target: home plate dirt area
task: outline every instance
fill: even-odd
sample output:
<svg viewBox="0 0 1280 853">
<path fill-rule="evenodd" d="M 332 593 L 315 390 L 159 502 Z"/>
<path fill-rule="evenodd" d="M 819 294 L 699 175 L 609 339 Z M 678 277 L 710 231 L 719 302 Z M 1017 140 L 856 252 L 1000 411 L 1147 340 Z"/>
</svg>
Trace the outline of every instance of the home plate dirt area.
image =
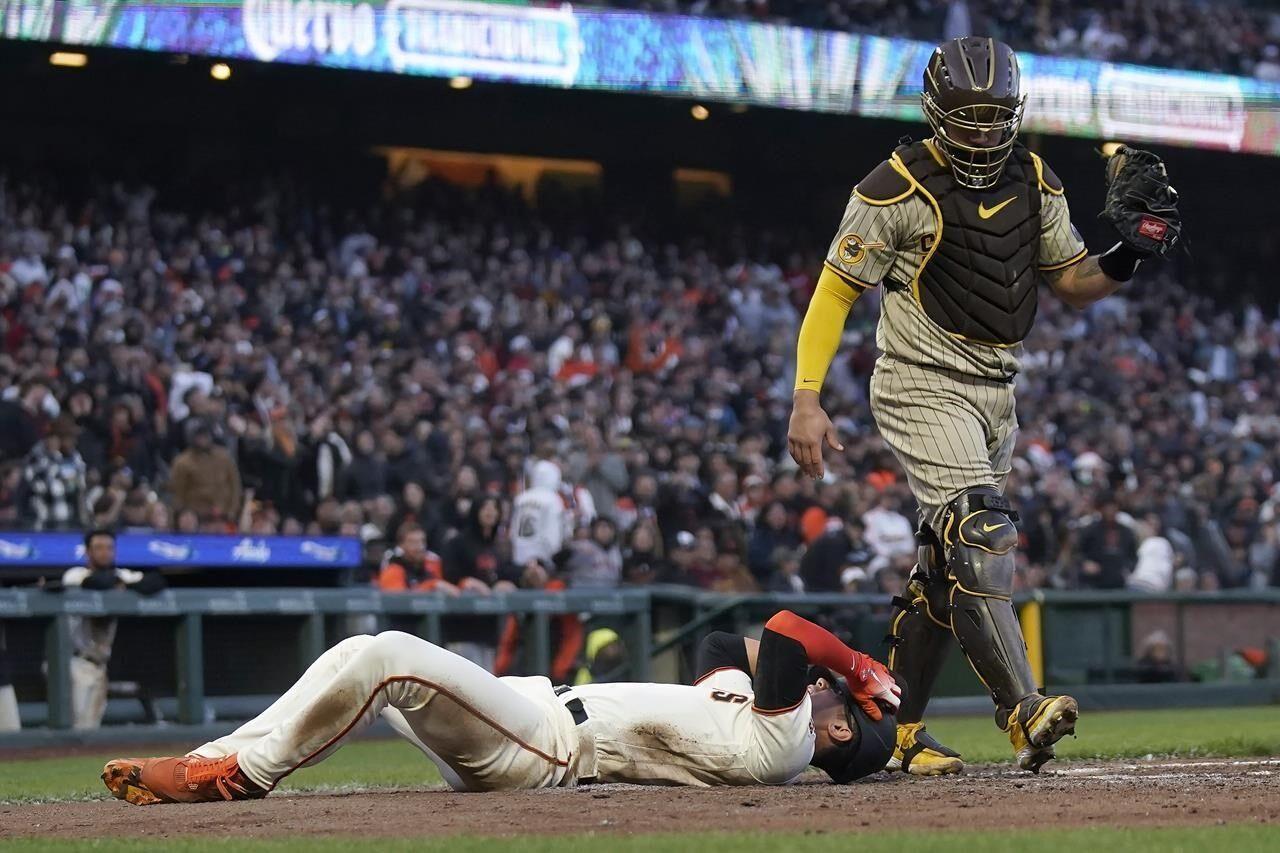
<svg viewBox="0 0 1280 853">
<path fill-rule="evenodd" d="M 1007 827 L 1174 826 L 1280 822 L 1280 758 L 1263 759 L 1171 760 L 1064 763 L 1036 777 L 1001 766 L 973 766 L 956 778 L 919 779 L 884 773 L 845 788 L 806 781 L 784 788 L 697 789 L 610 785 L 513 793 L 461 794 L 435 788 L 276 795 L 255 802 L 137 807 L 113 800 L 0 806 L 0 837 L 225 837 L 500 835 L 600 832 L 636 833 L 722 830 L 833 831 L 888 827 L 944 830 Z"/>
</svg>

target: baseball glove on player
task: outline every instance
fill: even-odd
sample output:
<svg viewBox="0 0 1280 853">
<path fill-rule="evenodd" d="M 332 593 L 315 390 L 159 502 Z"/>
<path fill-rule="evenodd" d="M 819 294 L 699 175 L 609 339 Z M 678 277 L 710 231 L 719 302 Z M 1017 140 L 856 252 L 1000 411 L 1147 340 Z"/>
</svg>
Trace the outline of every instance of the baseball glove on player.
<svg viewBox="0 0 1280 853">
<path fill-rule="evenodd" d="M 1107 192 L 1105 206 L 1100 216 L 1117 230 L 1121 242 L 1141 258 L 1163 256 L 1177 244 L 1181 235 L 1182 223 L 1177 207 L 1178 194 L 1169 183 L 1165 166 L 1159 157 L 1150 152 L 1121 146 L 1106 164 Z"/>
</svg>

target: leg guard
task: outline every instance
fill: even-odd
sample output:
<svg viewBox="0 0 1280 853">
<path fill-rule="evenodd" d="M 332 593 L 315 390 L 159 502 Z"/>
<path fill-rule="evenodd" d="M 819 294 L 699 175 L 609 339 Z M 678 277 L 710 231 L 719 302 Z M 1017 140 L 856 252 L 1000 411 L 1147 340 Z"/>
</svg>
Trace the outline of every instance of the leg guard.
<svg viewBox="0 0 1280 853">
<path fill-rule="evenodd" d="M 997 722 L 1005 727 L 1008 716 L 1020 701 L 1037 693 L 1021 630 L 1011 603 L 1015 561 L 1013 551 L 1017 544 L 1016 513 L 994 487 L 978 487 L 968 490 L 949 505 L 943 526 L 943 543 L 947 558 L 948 577 L 952 581 L 950 596 L 952 629 L 971 665 L 990 692 L 997 706 Z"/>
<path fill-rule="evenodd" d="M 931 528 L 923 522 L 917 538 L 920 543 L 918 564 L 911 574 L 904 597 L 894 599 L 894 604 L 900 608 L 892 623 L 888 664 L 903 690 L 902 702 L 897 717 L 899 723 L 917 723 L 922 719 L 935 681 L 952 647 L 949 593 L 942 548 Z"/>
</svg>

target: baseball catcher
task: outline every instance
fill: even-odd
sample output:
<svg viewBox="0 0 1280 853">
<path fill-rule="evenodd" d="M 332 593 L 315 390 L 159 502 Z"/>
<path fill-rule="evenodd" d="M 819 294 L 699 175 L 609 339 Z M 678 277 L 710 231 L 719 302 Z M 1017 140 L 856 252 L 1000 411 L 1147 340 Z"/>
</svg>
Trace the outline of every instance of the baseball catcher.
<svg viewBox="0 0 1280 853">
<path fill-rule="evenodd" d="M 1035 320 L 1041 280 L 1063 301 L 1080 309 L 1115 292 L 1147 258 L 1164 255 L 1178 243 L 1181 227 L 1175 193 L 1158 156 L 1122 147 L 1108 162 L 1105 219 L 1120 238 L 1106 253 L 1091 256 L 1071 223 L 1063 185 L 1046 162 L 1017 142 L 1024 104 L 1017 59 L 1009 46 L 990 38 L 967 37 L 946 42 L 934 51 L 924 72 L 923 110 L 933 135 L 925 141 L 901 145 L 853 189 L 798 337 L 794 405 L 788 433 L 790 453 L 808 476 L 823 476 L 823 442 L 836 451 L 844 449 L 818 397 L 850 308 L 865 290 L 884 284 L 877 336 L 880 354 L 871 379 L 871 408 L 879 430 L 901 464 L 920 509 L 918 560 L 894 618 L 890 667 L 904 688 L 892 768 L 923 776 L 960 772 L 961 757 L 926 734 L 921 718 L 953 636 L 996 702 L 996 723 L 1009 735 L 1019 766 L 1033 772 L 1054 757 L 1054 743 L 1075 729 L 1079 706 L 1070 696 L 1048 696 L 1036 685 L 1012 603 L 1018 514 L 1002 493 L 1011 465 L 1016 429 L 1014 388 L 1023 342 Z"/>
<path fill-rule="evenodd" d="M 454 791 L 485 791 L 577 786 L 599 781 L 701 786 L 786 784 L 814 765 L 842 784 L 882 770 L 892 754 L 899 689 L 883 665 L 847 647 L 826 630 L 785 610 L 770 618 L 759 641 L 721 633 L 709 635 L 699 649 L 700 679 L 693 685 L 615 683 L 555 688 L 546 677 L 496 677 L 465 659 L 417 637 L 395 631 L 346 639 L 317 659 L 296 684 L 262 714 L 230 734 L 179 757 L 113 760 L 101 776 L 114 797 L 139 805 L 262 798 L 297 769 L 326 759 L 352 735 L 381 717 L 433 761 Z"/>
</svg>

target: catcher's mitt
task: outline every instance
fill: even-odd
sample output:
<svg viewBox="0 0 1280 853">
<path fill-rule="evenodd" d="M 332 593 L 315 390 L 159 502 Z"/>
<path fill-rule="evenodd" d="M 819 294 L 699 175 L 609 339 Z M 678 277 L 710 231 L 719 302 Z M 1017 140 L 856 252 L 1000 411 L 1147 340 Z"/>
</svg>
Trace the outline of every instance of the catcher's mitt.
<svg viewBox="0 0 1280 853">
<path fill-rule="evenodd" d="M 1122 146 L 1108 160 L 1106 166 L 1107 189 L 1105 206 L 1100 218 L 1110 223 L 1117 231 L 1123 244 L 1143 257 L 1163 256 L 1177 244 L 1181 234 L 1182 225 L 1177 206 L 1178 194 L 1169 183 L 1165 166 L 1159 157 L 1150 152 Z"/>
</svg>

